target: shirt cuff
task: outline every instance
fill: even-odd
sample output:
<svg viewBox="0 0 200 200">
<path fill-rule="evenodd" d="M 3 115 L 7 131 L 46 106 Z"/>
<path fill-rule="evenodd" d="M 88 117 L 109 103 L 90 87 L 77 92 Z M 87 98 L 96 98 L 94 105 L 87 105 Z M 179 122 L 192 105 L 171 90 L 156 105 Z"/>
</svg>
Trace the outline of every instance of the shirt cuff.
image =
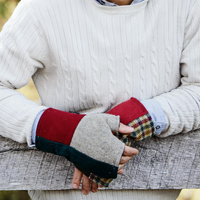
<svg viewBox="0 0 200 200">
<path fill-rule="evenodd" d="M 32 145 L 28 146 L 30 147 L 34 147 L 35 145 L 35 140 L 37 127 L 39 122 L 40 118 L 44 112 L 46 110 L 43 110 L 39 112 L 34 121 L 32 128 L 31 137 L 32 141 Z"/>
<path fill-rule="evenodd" d="M 145 107 L 151 116 L 154 123 L 155 129 L 155 133 L 153 134 L 157 135 L 160 135 L 163 130 L 167 127 L 167 124 L 164 112 L 161 106 L 158 101 L 157 101 L 153 99 L 148 99 L 150 100 L 144 100 L 140 102 L 145 106 Z"/>
</svg>

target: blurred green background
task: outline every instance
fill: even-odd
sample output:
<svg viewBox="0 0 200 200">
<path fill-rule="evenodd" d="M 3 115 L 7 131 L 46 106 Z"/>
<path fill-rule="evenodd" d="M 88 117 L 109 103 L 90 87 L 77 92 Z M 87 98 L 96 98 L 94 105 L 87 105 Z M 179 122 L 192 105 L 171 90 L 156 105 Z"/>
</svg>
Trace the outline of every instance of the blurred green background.
<svg viewBox="0 0 200 200">
<path fill-rule="evenodd" d="M 17 4 L 20 0 L 0 0 L 0 29 L 1 31 L 2 27 L 6 22 L 12 13 L 15 8 Z M 28 197 L 27 191 L 0 191 L 0 200 L 30 200 L 29 195 Z M 23 93 L 27 98 L 33 101 L 37 102 L 39 98 L 39 96 L 31 79 L 29 83 L 27 86 L 26 86 L 20 89 L 19 92 Z M 200 189 L 193 189 L 191 190 L 187 189 L 183 189 L 181 193 L 177 200 L 200 200 Z"/>
<path fill-rule="evenodd" d="M 0 200 L 31 200 L 28 195 L 27 192 L 28 191 L 0 191 Z"/>
</svg>

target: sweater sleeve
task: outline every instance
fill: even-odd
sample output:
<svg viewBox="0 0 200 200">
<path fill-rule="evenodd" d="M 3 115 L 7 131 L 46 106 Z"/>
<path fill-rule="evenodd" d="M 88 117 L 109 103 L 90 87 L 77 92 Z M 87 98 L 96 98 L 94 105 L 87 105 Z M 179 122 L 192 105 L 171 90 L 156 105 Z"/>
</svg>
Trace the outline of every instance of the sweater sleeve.
<svg viewBox="0 0 200 200">
<path fill-rule="evenodd" d="M 179 87 L 169 92 L 156 97 L 155 98 L 161 105 L 165 113 L 166 119 L 168 124 L 164 131 L 160 135 L 160 137 L 164 137 L 177 134 L 181 132 L 185 133 L 199 128 L 200 122 L 200 1 L 195 1 L 190 11 L 187 19 L 185 28 L 183 48 L 180 63 L 181 83 Z"/>
<path fill-rule="evenodd" d="M 24 86 L 28 83 L 32 75 L 40 68 L 40 69 L 44 67 L 45 56 L 47 51 L 47 45 L 45 46 L 44 38 L 35 24 L 30 14 L 28 7 L 28 1 L 25 0 L 20 2 L 10 19 L 5 25 L 0 35 L 0 106 L 0 135 L 9 138 L 21 143 L 27 142 L 31 146 L 31 132 L 33 123 L 38 113 L 47 108 L 43 106 L 39 106 L 35 103 L 27 99 L 20 93 L 15 90 Z"/>
</svg>

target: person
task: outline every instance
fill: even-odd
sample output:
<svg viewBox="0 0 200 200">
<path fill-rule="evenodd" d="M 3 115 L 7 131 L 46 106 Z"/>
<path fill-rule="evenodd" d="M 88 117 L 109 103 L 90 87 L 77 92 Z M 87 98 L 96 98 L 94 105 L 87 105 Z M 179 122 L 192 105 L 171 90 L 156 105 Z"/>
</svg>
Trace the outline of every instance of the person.
<svg viewBox="0 0 200 200">
<path fill-rule="evenodd" d="M 115 122 L 115 133 L 117 129 L 117 117 L 109 114 L 100 114 L 121 105 L 132 97 L 136 98 L 140 108 L 147 110 L 153 121 L 155 130 L 152 134 L 162 137 L 188 132 L 199 128 L 200 115 L 199 108 L 200 56 L 199 52 L 200 24 L 200 0 L 146 0 L 114 0 L 110 1 L 100 0 L 42 0 L 22 0 L 9 20 L 4 27 L 1 33 L 0 66 L 1 71 L 0 78 L 0 114 L 1 120 L 0 125 L 1 135 L 15 140 L 19 142 L 27 142 L 29 146 L 42 141 L 42 137 L 50 141 L 45 131 L 49 123 L 55 129 L 59 127 L 64 115 L 68 124 L 74 115 L 80 119 L 76 121 L 67 144 L 72 141 L 77 149 L 79 139 L 74 139 L 76 135 L 81 136 L 79 129 L 83 130 L 85 124 L 89 125 L 98 118 L 103 122 L 103 127 L 108 125 L 105 119 L 110 116 Z M 81 198 L 76 191 L 30 191 L 29 194 L 33 200 L 40 199 L 54 199 Z M 133 191 L 128 194 L 133 198 L 140 199 L 149 199 L 149 195 L 154 199 L 174 199 L 179 195 L 180 190 L 164 191 Z M 36 105 L 14 90 L 27 84 L 32 76 L 41 99 L 41 105 Z M 124 164 L 134 155 L 138 153 L 136 149 L 126 147 L 130 150 L 127 158 L 124 162 L 118 157 L 122 155 L 126 158 L 126 153 L 122 150 L 124 146 L 115 139 L 119 152 L 107 153 L 112 158 Z M 76 168 L 73 181 L 73 188 L 78 188 L 83 175 L 83 193 L 88 195 L 90 188 L 90 180 Z M 111 192 L 107 191 L 100 191 L 94 194 L 96 198 L 110 198 Z M 129 128 L 122 124 L 118 130 L 123 134 L 132 134 L 133 129 Z M 97 154 L 93 153 L 84 147 L 78 151 L 96 159 Z M 111 165 L 105 158 L 100 157 L 105 167 Z M 94 181 L 91 185 L 91 190 L 96 192 L 98 188 Z M 112 149 L 113 145 L 106 144 L 105 148 L 109 150 L 108 146 Z M 135 111 L 121 108 L 124 112 Z M 69 113 L 69 111 L 81 113 L 79 114 Z M 121 167 L 118 173 L 124 173 Z M 101 138 L 102 145 L 106 140 Z M 95 116 L 91 120 L 90 115 Z M 88 135 L 87 143 L 90 140 Z"/>
</svg>

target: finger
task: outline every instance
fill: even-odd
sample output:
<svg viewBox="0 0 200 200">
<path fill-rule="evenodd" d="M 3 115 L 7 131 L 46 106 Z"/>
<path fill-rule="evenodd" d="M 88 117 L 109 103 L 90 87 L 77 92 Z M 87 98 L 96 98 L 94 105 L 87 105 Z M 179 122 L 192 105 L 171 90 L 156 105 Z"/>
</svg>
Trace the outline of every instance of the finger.
<svg viewBox="0 0 200 200">
<path fill-rule="evenodd" d="M 128 162 L 130 159 L 131 161 L 132 156 L 122 156 L 120 162 L 120 164 L 124 164 Z"/>
<path fill-rule="evenodd" d="M 127 126 L 121 123 L 120 122 L 120 126 L 118 130 L 118 131 L 123 134 L 129 134 L 133 132 L 134 130 L 134 128 L 132 127 Z"/>
<path fill-rule="evenodd" d="M 98 185 L 96 183 L 92 182 L 91 186 L 91 190 L 94 194 L 95 193 L 98 191 Z"/>
<path fill-rule="evenodd" d="M 118 174 L 123 174 L 124 172 L 124 170 L 122 169 L 120 170 L 118 170 Z"/>
<path fill-rule="evenodd" d="M 74 189 L 78 189 L 80 185 L 82 176 L 82 172 L 80 171 L 76 168 L 75 169 L 73 177 L 72 184 L 72 185 Z"/>
<path fill-rule="evenodd" d="M 123 156 L 133 156 L 138 154 L 140 152 L 136 149 L 128 146 L 125 146 L 123 154 Z"/>
<path fill-rule="evenodd" d="M 124 164 L 119 164 L 119 166 L 118 171 L 122 169 L 124 166 Z"/>
<path fill-rule="evenodd" d="M 90 190 L 90 181 L 88 177 L 84 175 L 83 174 L 82 188 L 82 192 L 84 195 L 88 195 Z"/>
</svg>

